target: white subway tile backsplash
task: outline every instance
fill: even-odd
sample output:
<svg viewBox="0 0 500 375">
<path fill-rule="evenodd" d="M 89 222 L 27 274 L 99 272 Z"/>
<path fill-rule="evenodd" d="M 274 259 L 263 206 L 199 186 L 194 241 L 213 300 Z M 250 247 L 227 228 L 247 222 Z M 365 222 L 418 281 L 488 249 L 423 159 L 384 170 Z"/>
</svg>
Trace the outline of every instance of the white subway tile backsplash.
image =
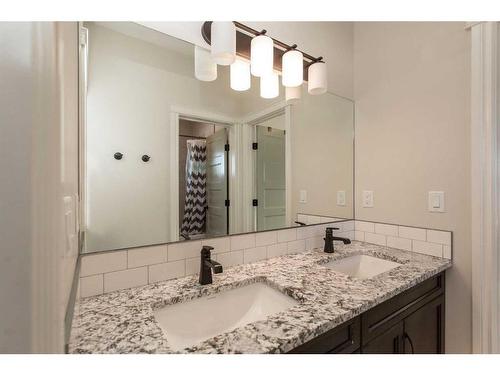
<svg viewBox="0 0 500 375">
<path fill-rule="evenodd" d="M 346 231 L 341 234 L 341 237 L 345 237 L 351 239 L 349 240 L 354 240 L 355 238 L 355 231 Z"/>
<path fill-rule="evenodd" d="M 365 232 L 356 230 L 355 233 L 355 240 L 360 241 L 365 241 Z"/>
<path fill-rule="evenodd" d="M 177 278 L 185 276 L 185 260 L 176 261 L 167 263 L 162 263 L 149 266 L 149 277 L 148 282 L 151 283 Z"/>
<path fill-rule="evenodd" d="M 368 222 L 355 220 L 355 230 L 357 231 L 361 231 L 374 233 L 375 231 L 375 226 L 373 222 Z"/>
<path fill-rule="evenodd" d="M 265 246 L 262 246 L 258 247 L 249 249 L 245 249 L 243 255 L 244 263 L 250 263 L 255 262 L 266 259 L 267 255 L 267 247 Z"/>
<path fill-rule="evenodd" d="M 194 274 L 198 274 L 200 269 L 200 257 L 195 257 L 197 258 L 189 258 L 185 260 L 185 272 L 186 276 Z M 215 260 L 216 256 L 216 255 L 212 256 Z"/>
<path fill-rule="evenodd" d="M 342 222 L 344 232 L 345 231 L 354 231 L 355 229 L 355 225 L 354 220 L 349 220 L 351 221 L 346 221 Z"/>
<path fill-rule="evenodd" d="M 213 247 L 212 254 L 228 252 L 231 250 L 231 244 L 230 237 L 216 237 L 218 238 L 214 238 L 203 240 L 202 239 L 201 245 L 204 246 L 209 246 Z"/>
<path fill-rule="evenodd" d="M 387 246 L 390 247 L 398 249 L 406 250 L 411 251 L 412 249 L 412 242 L 410 239 L 404 238 L 399 237 L 387 236 Z"/>
<path fill-rule="evenodd" d="M 287 254 L 287 244 L 286 242 L 282 242 L 277 244 L 271 245 L 267 247 L 267 257 L 270 258 L 281 256 Z"/>
<path fill-rule="evenodd" d="M 104 292 L 109 292 L 117 290 L 140 286 L 148 284 L 148 267 L 139 267 L 141 268 L 129 269 L 121 271 L 112 272 L 104 274 Z"/>
<path fill-rule="evenodd" d="M 435 256 L 438 257 L 442 257 L 443 253 L 443 248 L 441 244 L 437 244 L 423 241 L 413 240 L 413 251 L 418 253 Z"/>
<path fill-rule="evenodd" d="M 153 246 L 134 249 L 128 249 L 128 264 L 127 268 L 135 268 L 147 265 L 162 263 L 167 261 L 167 245 L 161 245 L 157 246 Z"/>
<path fill-rule="evenodd" d="M 200 256 L 201 246 L 201 241 L 187 241 L 185 242 L 179 242 L 168 245 L 168 260 L 169 262 L 193 257 Z"/>
<path fill-rule="evenodd" d="M 123 270 L 127 268 L 127 250 L 117 251 L 99 254 L 86 255 L 82 257 L 81 261 L 81 265 L 80 276 L 88 276 L 96 274 L 105 273 L 114 271 Z"/>
<path fill-rule="evenodd" d="M 297 233 L 296 238 L 299 239 L 304 239 L 309 238 L 314 236 L 315 232 L 313 229 L 315 227 L 309 226 L 303 226 L 305 227 L 300 227 L 296 229 Z"/>
<path fill-rule="evenodd" d="M 321 218 L 319 216 L 309 215 L 307 222 L 307 224 L 317 224 L 321 223 Z"/>
<path fill-rule="evenodd" d="M 243 249 L 252 248 L 256 246 L 256 235 L 253 233 L 249 234 L 247 234 L 234 236 L 230 237 L 231 239 L 231 251 L 239 250 Z"/>
<path fill-rule="evenodd" d="M 80 297 L 84 298 L 92 296 L 101 294 L 104 292 L 103 281 L 103 274 L 93 275 L 94 276 L 82 277 L 80 280 Z"/>
<path fill-rule="evenodd" d="M 427 230 L 427 240 L 428 242 L 439 243 L 445 245 L 451 245 L 451 234 L 450 232 L 434 230 Z"/>
<path fill-rule="evenodd" d="M 305 240 L 306 242 L 306 250 L 311 250 L 321 248 L 323 248 L 324 243 L 322 237 L 318 236 L 314 236 L 316 237 L 312 237 Z"/>
<path fill-rule="evenodd" d="M 426 239 L 426 231 L 425 229 L 402 226 L 399 226 L 399 237 L 411 239 L 416 240 L 425 241 Z"/>
<path fill-rule="evenodd" d="M 277 232 L 275 231 L 268 231 L 264 232 L 256 233 L 255 246 L 259 247 L 261 246 L 265 246 L 269 245 L 274 244 L 277 242 Z"/>
<path fill-rule="evenodd" d="M 309 215 L 302 214 L 298 214 L 297 217 L 297 221 L 299 221 L 305 223 L 305 224 L 309 224 L 308 221 Z"/>
<path fill-rule="evenodd" d="M 398 236 L 398 226 L 394 225 L 387 224 L 375 223 L 375 233 L 393 236 Z"/>
<path fill-rule="evenodd" d="M 201 247 L 205 245 L 214 247 L 213 258 L 218 261 L 225 267 L 254 262 L 283 255 L 323 248 L 326 227 L 340 227 L 334 233 L 335 235 L 385 246 L 451 259 L 451 232 L 353 220 L 334 223 L 327 223 L 287 229 L 214 238 L 200 241 L 190 241 L 113 252 L 83 256 L 80 278 L 80 292 L 82 297 L 100 294 L 112 291 L 199 273 Z M 305 216 L 300 221 L 308 220 L 312 217 L 320 220 L 319 216 Z"/>
<path fill-rule="evenodd" d="M 232 251 L 227 253 L 217 254 L 216 257 L 217 262 L 221 263 L 223 267 L 228 267 L 238 265 L 243 263 L 243 250 L 240 250 L 236 251 Z"/>
<path fill-rule="evenodd" d="M 287 243 L 287 253 L 289 254 L 293 254 L 305 251 L 305 240 L 301 239 L 301 240 L 292 241 Z"/>
<path fill-rule="evenodd" d="M 277 237 L 278 242 L 287 242 L 296 240 L 297 236 L 297 230 L 294 228 L 291 229 L 281 230 L 277 232 Z"/>
<path fill-rule="evenodd" d="M 381 234 L 369 233 L 371 232 L 366 232 L 365 235 L 365 241 L 367 242 L 376 244 L 382 246 L 386 246 L 386 236 Z"/>
</svg>

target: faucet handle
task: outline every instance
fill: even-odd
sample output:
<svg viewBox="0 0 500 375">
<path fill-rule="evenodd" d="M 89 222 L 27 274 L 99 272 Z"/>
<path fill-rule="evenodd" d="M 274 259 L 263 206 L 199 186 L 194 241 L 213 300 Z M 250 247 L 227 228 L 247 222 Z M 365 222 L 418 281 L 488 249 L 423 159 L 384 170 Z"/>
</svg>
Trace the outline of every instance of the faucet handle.
<svg viewBox="0 0 500 375">
<path fill-rule="evenodd" d="M 201 250 L 201 255 L 206 257 L 210 257 L 210 253 L 214 248 L 210 246 L 203 246 Z"/>
<path fill-rule="evenodd" d="M 339 230 L 339 228 L 337 227 L 327 227 L 326 230 L 328 231 Z"/>
</svg>

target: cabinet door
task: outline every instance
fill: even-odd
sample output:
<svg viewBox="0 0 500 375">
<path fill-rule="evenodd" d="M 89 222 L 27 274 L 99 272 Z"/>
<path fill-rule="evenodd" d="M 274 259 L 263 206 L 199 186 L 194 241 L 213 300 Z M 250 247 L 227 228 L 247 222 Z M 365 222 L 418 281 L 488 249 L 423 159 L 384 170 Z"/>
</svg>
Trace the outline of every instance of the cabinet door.
<svg viewBox="0 0 500 375">
<path fill-rule="evenodd" d="M 403 347 L 402 339 L 404 331 L 403 322 L 401 321 L 373 339 L 362 348 L 362 353 L 371 354 L 393 354 L 402 353 Z"/>
<path fill-rule="evenodd" d="M 360 343 L 360 317 L 357 317 L 333 329 L 298 347 L 289 352 L 293 354 L 347 354 L 352 353 L 359 349 Z"/>
<path fill-rule="evenodd" d="M 409 316 L 404 321 L 404 352 L 408 354 L 435 354 L 444 352 L 444 296 L 435 299 L 422 307 Z"/>
</svg>

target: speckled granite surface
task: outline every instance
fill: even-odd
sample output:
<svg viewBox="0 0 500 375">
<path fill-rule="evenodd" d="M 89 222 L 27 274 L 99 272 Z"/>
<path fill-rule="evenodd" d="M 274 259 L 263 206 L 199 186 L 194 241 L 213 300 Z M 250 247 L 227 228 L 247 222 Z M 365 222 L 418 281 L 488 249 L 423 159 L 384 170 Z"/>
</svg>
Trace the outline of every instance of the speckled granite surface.
<svg viewBox="0 0 500 375">
<path fill-rule="evenodd" d="M 164 334 L 153 315 L 153 311 L 167 305 L 211 294 L 256 282 L 263 282 L 298 300 L 298 304 L 265 320 L 252 323 L 180 351 L 186 353 L 284 353 L 350 319 L 451 266 L 449 260 L 354 241 L 349 245 L 336 244 L 336 253 L 332 254 L 316 251 L 284 256 L 256 263 L 243 265 L 225 269 L 223 274 L 214 275 L 214 283 L 205 287 L 198 284 L 197 275 L 82 299 L 75 312 L 69 349 L 70 353 L 176 353 L 169 348 L 168 335 Z M 398 262 L 401 266 L 370 279 L 361 280 L 336 272 L 321 265 L 333 259 L 339 259 L 359 252 Z"/>
</svg>

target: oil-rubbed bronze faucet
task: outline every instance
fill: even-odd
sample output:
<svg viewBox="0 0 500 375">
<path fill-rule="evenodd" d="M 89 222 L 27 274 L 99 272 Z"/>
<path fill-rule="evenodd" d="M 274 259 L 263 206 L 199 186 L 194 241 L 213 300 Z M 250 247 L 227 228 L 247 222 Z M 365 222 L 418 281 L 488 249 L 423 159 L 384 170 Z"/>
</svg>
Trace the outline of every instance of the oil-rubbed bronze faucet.
<svg viewBox="0 0 500 375">
<path fill-rule="evenodd" d="M 334 245 L 333 241 L 341 241 L 345 244 L 350 244 L 351 242 L 349 238 L 337 237 L 333 236 L 333 230 L 339 230 L 339 228 L 331 227 L 327 228 L 326 227 L 326 232 L 324 240 L 325 241 L 324 248 L 324 252 L 329 253 L 334 253 Z"/>
<path fill-rule="evenodd" d="M 212 284 L 212 269 L 215 274 L 221 273 L 223 272 L 223 268 L 221 264 L 211 259 L 211 250 L 213 250 L 213 247 L 207 246 L 203 246 L 201 250 L 200 264 L 200 268 L 199 281 L 201 285 Z"/>
</svg>

